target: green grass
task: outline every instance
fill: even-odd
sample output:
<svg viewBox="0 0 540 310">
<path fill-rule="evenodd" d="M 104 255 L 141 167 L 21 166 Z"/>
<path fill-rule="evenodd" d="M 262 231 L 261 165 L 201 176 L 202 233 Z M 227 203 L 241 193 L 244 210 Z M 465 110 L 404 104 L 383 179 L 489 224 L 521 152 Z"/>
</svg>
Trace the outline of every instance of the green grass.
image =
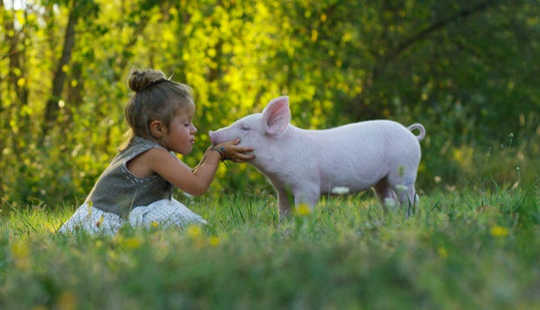
<svg viewBox="0 0 540 310">
<path fill-rule="evenodd" d="M 306 309 L 540 309 L 540 212 L 538 206 L 538 188 L 529 188 L 436 192 L 423 196 L 414 216 L 407 219 L 398 210 L 385 215 L 370 194 L 323 199 L 314 212 L 303 216 L 293 216 L 279 224 L 275 209 L 275 199 L 271 196 L 252 198 L 229 196 L 218 199 L 201 198 L 186 203 L 210 222 L 202 231 L 192 228 L 182 231 L 153 229 L 148 231 L 124 229 L 115 237 L 94 237 L 81 233 L 65 236 L 52 233 L 71 214 L 73 207 L 52 211 L 37 207 L 33 209 L 4 211 L 0 224 L 0 309 L 34 308 L 39 309 L 152 309 L 168 308 L 223 309 L 268 309 L 283 308 Z"/>
</svg>

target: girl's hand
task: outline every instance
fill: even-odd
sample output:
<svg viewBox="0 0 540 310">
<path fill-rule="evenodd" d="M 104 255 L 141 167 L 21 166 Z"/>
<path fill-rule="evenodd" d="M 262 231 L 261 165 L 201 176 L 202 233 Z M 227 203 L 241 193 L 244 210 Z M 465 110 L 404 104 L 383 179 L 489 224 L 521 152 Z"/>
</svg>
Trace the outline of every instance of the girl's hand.
<svg viewBox="0 0 540 310">
<path fill-rule="evenodd" d="M 221 160 L 230 160 L 234 162 L 242 162 L 254 159 L 256 155 L 252 154 L 246 154 L 254 151 L 252 148 L 237 146 L 240 142 L 239 137 L 234 140 L 229 141 L 216 145 L 211 148 L 221 154 Z"/>
</svg>

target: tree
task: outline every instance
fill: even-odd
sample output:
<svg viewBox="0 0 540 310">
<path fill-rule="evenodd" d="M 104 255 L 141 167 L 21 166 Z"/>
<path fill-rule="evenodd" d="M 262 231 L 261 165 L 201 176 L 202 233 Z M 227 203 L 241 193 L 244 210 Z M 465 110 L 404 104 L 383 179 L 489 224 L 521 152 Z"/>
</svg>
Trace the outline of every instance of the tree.
<svg viewBox="0 0 540 310">
<path fill-rule="evenodd" d="M 62 1 L 58 3 L 66 4 L 69 8 L 69 14 L 67 24 L 65 30 L 64 39 L 61 57 L 58 61 L 53 78 L 52 87 L 52 91 L 50 96 L 46 103 L 44 119 L 42 127 L 42 133 L 41 140 L 43 140 L 57 119 L 59 108 L 59 104 L 62 99 L 62 94 L 68 69 L 71 59 L 76 40 L 76 27 L 81 16 L 95 15 L 97 13 L 98 7 L 92 0 L 85 1 L 67 0 L 67 4 Z"/>
</svg>

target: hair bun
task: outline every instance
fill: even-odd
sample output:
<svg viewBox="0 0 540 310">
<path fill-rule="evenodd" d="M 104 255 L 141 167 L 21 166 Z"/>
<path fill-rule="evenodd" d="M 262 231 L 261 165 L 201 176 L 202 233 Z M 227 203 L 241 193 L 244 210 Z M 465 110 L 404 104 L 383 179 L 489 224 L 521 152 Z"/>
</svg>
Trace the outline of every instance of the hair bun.
<svg viewBox="0 0 540 310">
<path fill-rule="evenodd" d="M 161 81 L 166 80 L 164 73 L 158 70 L 148 69 L 134 69 L 130 74 L 128 81 L 129 88 L 134 91 L 137 92 L 141 91 L 154 84 Z"/>
</svg>

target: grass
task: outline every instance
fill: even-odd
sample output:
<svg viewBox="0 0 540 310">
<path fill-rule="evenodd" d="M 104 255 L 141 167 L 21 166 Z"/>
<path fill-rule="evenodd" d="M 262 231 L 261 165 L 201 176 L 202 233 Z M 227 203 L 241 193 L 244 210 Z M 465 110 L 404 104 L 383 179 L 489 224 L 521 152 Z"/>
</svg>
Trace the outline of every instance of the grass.
<svg viewBox="0 0 540 310">
<path fill-rule="evenodd" d="M 73 212 L 73 206 L 54 211 L 39 208 L 5 211 L 0 220 L 0 309 L 154 309 L 164 308 L 225 309 L 269 309 L 282 308 L 305 309 L 434 309 L 540 309 L 540 211 L 538 207 L 538 187 L 492 190 L 442 191 L 423 196 L 414 216 L 407 219 L 398 210 L 385 215 L 370 194 L 324 198 L 314 212 L 295 215 L 280 223 L 277 219 L 274 196 L 254 197 L 228 196 L 217 199 L 202 198 L 185 203 L 210 222 L 201 229 L 193 226 L 184 231 L 153 229 L 147 231 L 124 229 L 115 237 L 91 236 L 81 233 L 65 236 L 52 233 Z"/>
</svg>

